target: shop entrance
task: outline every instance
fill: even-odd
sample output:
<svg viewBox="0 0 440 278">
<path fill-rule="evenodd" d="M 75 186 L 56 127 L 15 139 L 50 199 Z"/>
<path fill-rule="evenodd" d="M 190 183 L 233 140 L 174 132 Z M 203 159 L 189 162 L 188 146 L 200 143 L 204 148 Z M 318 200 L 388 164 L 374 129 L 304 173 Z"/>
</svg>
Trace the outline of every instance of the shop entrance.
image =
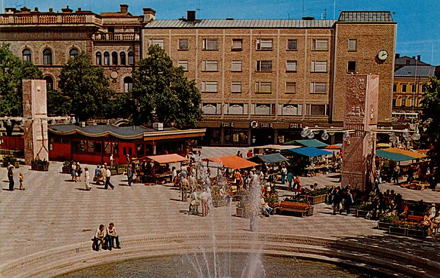
<svg viewBox="0 0 440 278">
<path fill-rule="evenodd" d="M 251 145 L 255 146 L 256 145 L 260 145 L 273 144 L 274 142 L 274 130 L 272 129 L 252 129 L 251 134 Z"/>
</svg>

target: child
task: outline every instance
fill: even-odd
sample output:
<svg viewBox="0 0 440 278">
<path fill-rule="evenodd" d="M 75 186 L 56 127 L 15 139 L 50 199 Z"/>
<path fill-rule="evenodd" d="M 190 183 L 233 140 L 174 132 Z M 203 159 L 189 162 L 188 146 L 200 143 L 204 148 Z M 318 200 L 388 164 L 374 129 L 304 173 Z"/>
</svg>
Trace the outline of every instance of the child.
<svg viewBox="0 0 440 278">
<path fill-rule="evenodd" d="M 23 186 L 23 182 L 24 178 L 23 173 L 20 173 L 19 175 L 19 179 L 20 183 L 19 190 L 25 190 L 25 188 Z"/>
</svg>

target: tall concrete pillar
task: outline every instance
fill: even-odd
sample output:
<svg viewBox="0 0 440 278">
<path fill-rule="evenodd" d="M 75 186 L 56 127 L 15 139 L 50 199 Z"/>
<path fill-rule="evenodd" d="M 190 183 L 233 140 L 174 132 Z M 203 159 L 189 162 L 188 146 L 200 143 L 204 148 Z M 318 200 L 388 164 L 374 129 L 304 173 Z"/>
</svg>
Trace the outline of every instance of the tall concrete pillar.
<svg viewBox="0 0 440 278">
<path fill-rule="evenodd" d="M 342 186 L 350 185 L 352 188 L 356 188 L 362 190 L 371 190 L 371 183 L 368 182 L 374 170 L 374 163 L 376 134 L 370 131 L 377 129 L 378 111 L 379 76 L 372 75 L 350 74 L 346 76 L 346 92 L 344 122 L 344 129 L 350 131 L 350 136 L 349 140 L 344 140 L 343 149 L 343 160 L 341 172 L 342 178 Z"/>
<path fill-rule="evenodd" d="M 23 80 L 23 116 L 25 119 L 24 133 L 25 157 L 25 162 L 28 166 L 33 159 L 49 160 L 48 140 L 47 119 L 46 80 Z"/>
</svg>

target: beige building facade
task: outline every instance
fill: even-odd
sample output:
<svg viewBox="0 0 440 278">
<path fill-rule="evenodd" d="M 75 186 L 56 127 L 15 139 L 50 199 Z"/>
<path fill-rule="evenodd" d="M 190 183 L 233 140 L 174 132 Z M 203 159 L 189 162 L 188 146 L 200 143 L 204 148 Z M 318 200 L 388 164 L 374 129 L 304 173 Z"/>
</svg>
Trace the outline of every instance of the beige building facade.
<svg viewBox="0 0 440 278">
<path fill-rule="evenodd" d="M 195 12 L 189 11 L 186 19 L 170 20 L 157 20 L 153 9 L 144 9 L 142 16 L 131 16 L 126 5 L 122 5 L 119 12 L 95 14 L 87 11 L 63 9 L 63 13 L 44 13 L 26 10 L 17 11 L 12 9 L 0 16 L 0 41 L 8 41 L 16 55 L 26 60 L 25 50 L 31 51 L 31 60 L 42 69 L 47 80 L 57 89 L 57 78 L 63 65 L 72 55 L 72 48 L 92 55 L 92 64 L 103 66 L 114 90 L 118 92 L 126 92 L 133 87 L 132 74 L 139 59 L 144 58 L 150 44 L 158 44 L 166 51 L 175 65 L 184 66 L 188 79 L 195 80 L 202 96 L 204 119 L 199 125 L 207 128 L 206 144 L 217 145 L 258 145 L 283 142 L 300 138 L 299 133 L 304 126 L 342 126 L 346 73 L 379 74 L 379 123 L 387 124 L 391 123 L 392 94 L 396 25 L 389 12 L 342 12 L 338 20 L 316 20 L 309 18 L 298 20 L 201 20 L 196 18 Z M 48 49 L 52 54 L 52 63 L 48 64 L 44 52 Z M 49 23 L 41 24 L 44 17 Z"/>
</svg>

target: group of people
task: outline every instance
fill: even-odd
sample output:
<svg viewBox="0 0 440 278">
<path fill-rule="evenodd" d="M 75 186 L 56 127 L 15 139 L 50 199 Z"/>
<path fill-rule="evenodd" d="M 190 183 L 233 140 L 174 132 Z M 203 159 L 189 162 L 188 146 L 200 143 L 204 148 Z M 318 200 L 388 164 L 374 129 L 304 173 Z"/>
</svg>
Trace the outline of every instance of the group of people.
<svg viewBox="0 0 440 278">
<path fill-rule="evenodd" d="M 421 223 L 424 228 L 428 231 L 428 234 L 434 234 L 434 232 L 439 230 L 440 228 L 440 210 L 437 209 L 435 204 L 433 203 L 429 209 L 425 214 L 423 219 Z"/>
<path fill-rule="evenodd" d="M 113 247 L 114 248 L 120 249 L 121 247 L 120 246 L 119 237 L 114 224 L 112 221 L 107 228 L 102 224 L 98 227 L 95 233 L 95 235 L 93 239 L 93 246 L 92 246 L 95 251 L 99 251 L 101 246 L 102 249 L 107 249 L 111 251 Z M 116 246 L 114 245 L 115 243 L 116 241 Z"/>
<path fill-rule="evenodd" d="M 15 182 L 14 181 L 14 166 L 9 162 L 8 161 L 7 170 L 7 174 L 9 183 L 9 187 L 8 190 L 10 191 L 14 191 Z M 24 186 L 23 185 L 24 177 L 23 173 L 20 173 L 19 176 L 19 190 L 25 190 Z"/>
<path fill-rule="evenodd" d="M 333 215 L 338 214 L 336 213 L 342 214 L 343 211 L 345 211 L 347 215 L 350 214 L 350 208 L 353 203 L 354 205 L 354 200 L 353 195 L 351 192 L 350 186 L 348 185 L 343 189 L 339 186 L 334 186 L 330 189 L 328 201 L 332 204 L 333 211 Z"/>
<path fill-rule="evenodd" d="M 114 185 L 111 182 L 111 175 L 112 175 L 110 170 L 106 163 L 103 165 L 97 165 L 95 169 L 94 178 L 93 178 L 96 183 L 96 184 L 100 184 L 101 182 L 105 185 L 105 189 L 111 188 L 114 189 Z M 88 181 L 87 181 L 86 182 L 86 189 L 88 186 Z M 89 171 L 87 170 L 89 169 L 85 168 L 87 172 Z M 87 180 L 88 180 L 90 178 L 88 176 Z"/>
</svg>

